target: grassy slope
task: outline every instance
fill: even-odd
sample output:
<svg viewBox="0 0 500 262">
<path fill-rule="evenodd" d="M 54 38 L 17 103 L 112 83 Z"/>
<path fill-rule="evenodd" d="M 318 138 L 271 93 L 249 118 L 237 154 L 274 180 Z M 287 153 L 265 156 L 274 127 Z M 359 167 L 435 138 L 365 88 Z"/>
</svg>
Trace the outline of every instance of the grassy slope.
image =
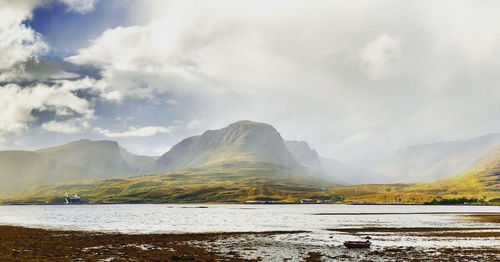
<svg viewBox="0 0 500 262">
<path fill-rule="evenodd" d="M 42 186 L 35 186 L 25 191 L 14 194 L 7 198 L 1 199 L 2 203 L 43 203 L 48 202 L 52 203 L 61 202 L 66 192 L 71 194 L 76 193 L 82 196 L 82 199 L 95 202 L 116 201 L 150 203 L 165 203 L 214 202 L 239 202 L 261 198 L 270 198 L 290 202 L 295 202 L 305 198 L 313 198 L 328 197 L 327 191 L 321 186 L 325 182 L 288 169 L 284 169 L 279 166 L 263 163 L 246 166 L 239 164 L 231 164 L 200 168 L 193 168 L 161 174 L 145 175 L 128 178 L 120 178 L 73 182 Z"/>
<path fill-rule="evenodd" d="M 474 167 L 455 176 L 430 182 L 389 184 L 374 184 L 339 187 L 331 189 L 336 193 L 344 195 L 347 201 L 366 202 L 392 202 L 399 201 L 411 203 L 421 203 L 426 201 L 430 201 L 435 198 L 458 198 L 462 197 L 483 199 L 487 200 L 500 197 L 500 147 L 496 147 L 478 161 Z"/>
<path fill-rule="evenodd" d="M 323 188 L 328 185 L 323 181 L 306 174 L 303 170 L 285 168 L 281 166 L 267 163 L 246 161 L 221 164 L 181 170 L 162 174 L 146 175 L 128 178 L 118 178 L 66 183 L 42 186 L 35 186 L 25 191 L 14 194 L 7 198 L 0 199 L 4 203 L 28 203 L 61 202 L 65 192 L 80 194 L 84 200 L 95 201 L 114 201 L 155 203 L 222 202 L 239 202 L 261 198 L 270 198 L 283 201 L 294 202 L 304 198 L 334 197 L 338 194 L 344 195 L 346 201 L 367 202 L 394 202 L 419 203 L 430 201 L 435 198 L 458 198 L 462 197 L 483 199 L 487 200 L 500 197 L 500 147 L 497 147 L 478 161 L 474 167 L 455 176 L 430 182 L 389 184 L 376 184 Z"/>
<path fill-rule="evenodd" d="M 107 177 L 115 177 L 130 176 L 137 173 L 127 165 L 121 156 L 119 147 L 117 143 L 109 141 L 95 141 L 81 140 L 59 146 L 36 151 L 0 151 L 0 180 L 5 182 L 0 183 L 0 195 L 12 193 L 39 184 L 47 184 L 59 182 L 86 179 L 95 179 Z"/>
<path fill-rule="evenodd" d="M 365 202 L 376 202 L 380 203 L 389 202 L 422 203 L 437 198 L 458 198 L 462 197 L 473 198 L 483 198 L 490 199 L 500 197 L 500 192 L 493 191 L 479 182 L 474 170 L 469 170 L 461 175 L 432 182 L 410 183 L 388 184 L 373 184 L 350 186 L 340 187 L 336 187 L 332 189 L 334 193 L 344 195 L 346 201 Z"/>
<path fill-rule="evenodd" d="M 222 163 L 248 161 L 261 161 L 275 163 L 290 166 L 297 164 L 290 152 L 287 150 L 282 138 L 278 132 L 271 126 L 267 124 L 249 121 L 239 121 L 224 128 L 216 130 L 209 130 L 198 136 L 194 136 L 187 138 L 175 145 L 166 153 L 159 158 L 158 165 L 158 170 L 165 171 L 196 167 L 207 165 L 216 165 Z"/>
</svg>

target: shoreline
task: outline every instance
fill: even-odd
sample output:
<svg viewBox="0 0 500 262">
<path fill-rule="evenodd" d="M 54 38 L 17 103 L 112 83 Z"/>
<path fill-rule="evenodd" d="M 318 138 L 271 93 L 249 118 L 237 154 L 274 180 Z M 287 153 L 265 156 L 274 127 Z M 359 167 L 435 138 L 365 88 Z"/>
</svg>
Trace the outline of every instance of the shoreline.
<svg viewBox="0 0 500 262">
<path fill-rule="evenodd" d="M 248 205 L 253 206 L 266 205 L 303 205 L 307 206 L 322 205 L 342 205 L 365 206 L 458 206 L 462 207 L 467 206 L 495 206 L 500 207 L 500 203 L 494 204 L 487 204 L 489 203 L 481 204 L 437 204 L 409 203 L 302 203 L 294 202 L 286 203 L 288 202 L 276 203 L 256 203 L 234 202 L 188 202 L 184 203 L 174 202 L 176 203 L 168 202 L 121 202 L 101 202 L 73 204 L 57 203 L 18 203 L 0 202 L 0 206 L 29 206 L 31 205 L 36 206 L 40 205 L 43 206 L 74 206 L 97 205 Z"/>
<path fill-rule="evenodd" d="M 369 249 L 356 250 L 348 249 L 339 244 L 338 240 L 324 243 L 306 243 L 301 240 L 311 236 L 311 232 L 307 231 L 226 232 L 197 233 L 137 234 L 109 233 L 74 230 L 62 230 L 0 225 L 0 261 L 121 261 L 125 260 L 154 261 L 272 261 L 326 261 L 330 260 L 353 261 L 365 260 L 382 261 L 398 259 L 409 260 L 433 260 L 437 259 L 446 260 L 452 259 L 494 261 L 500 259 L 500 250 L 498 246 L 486 247 L 482 246 L 474 247 L 452 247 L 386 246 L 377 244 L 377 236 L 373 241 L 373 247 Z M 358 228 L 345 230 L 347 234 L 356 235 L 379 230 Z M 396 228 L 386 228 L 384 233 L 402 233 Z M 427 229 L 418 233 L 433 236 L 434 229 Z M 417 228 L 405 228 L 411 233 L 420 230 Z M 441 233 L 448 230 L 441 229 Z"/>
</svg>

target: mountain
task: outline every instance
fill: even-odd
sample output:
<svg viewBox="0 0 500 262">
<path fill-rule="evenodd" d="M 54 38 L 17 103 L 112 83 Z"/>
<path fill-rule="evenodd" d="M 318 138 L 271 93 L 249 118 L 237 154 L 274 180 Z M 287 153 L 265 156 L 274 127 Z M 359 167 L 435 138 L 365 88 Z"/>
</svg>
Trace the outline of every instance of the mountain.
<svg viewBox="0 0 500 262">
<path fill-rule="evenodd" d="M 8 204 L 19 203 L 64 203 L 65 192 L 79 194 L 85 202 L 90 201 L 96 203 L 194 203 L 208 202 L 231 203 L 252 200 L 270 200 L 290 202 L 297 202 L 301 199 L 308 198 L 328 200 L 332 199 L 325 187 L 325 181 L 309 176 L 296 170 L 274 164 L 262 162 L 258 163 L 231 163 L 178 170 L 167 173 L 120 178 L 113 178 L 85 181 L 77 181 L 34 186 L 26 190 L 15 193 L 7 197 L 0 198 L 0 203 Z"/>
<path fill-rule="evenodd" d="M 372 202 L 396 202 L 419 203 L 444 198 L 448 199 L 467 198 L 474 198 L 486 200 L 496 199 L 500 198 L 500 146 L 497 146 L 482 156 L 469 168 L 455 175 L 430 182 L 404 183 L 392 184 L 370 184 L 341 187 L 336 187 L 332 189 L 335 193 L 344 195 L 347 201 Z"/>
<path fill-rule="evenodd" d="M 382 175 L 380 175 L 368 168 L 364 168 L 356 164 L 352 165 L 347 162 L 342 162 L 337 160 L 319 156 L 316 150 L 310 148 L 307 142 L 303 141 L 285 141 L 285 144 L 296 160 L 299 164 L 317 172 L 321 174 L 324 179 L 333 179 L 338 182 L 341 181 L 342 184 L 351 184 L 370 183 L 386 180 L 388 179 Z"/>
<path fill-rule="evenodd" d="M 75 180 L 100 178 L 118 176 L 116 177 L 133 175 L 139 173 L 141 168 L 131 165 L 130 159 L 133 159 L 132 154 L 125 151 L 115 142 L 111 141 L 100 141 L 80 140 L 59 146 L 35 151 L 0 151 L 0 178 L 4 181 L 10 182 L 0 184 L 0 194 L 6 194 L 14 192 L 33 185 Z M 122 155 L 128 155 L 129 159 L 125 159 Z M 139 155 L 135 158 L 141 158 Z"/>
<path fill-rule="evenodd" d="M 293 156 L 298 163 L 313 170 L 322 172 L 323 171 L 318 153 L 313 149 L 310 148 L 307 142 L 303 141 L 284 141 L 286 147 Z"/>
<path fill-rule="evenodd" d="M 151 173 L 161 173 L 189 168 L 202 167 L 206 170 L 223 168 L 236 169 L 251 166 L 273 166 L 277 168 L 303 174 L 305 180 L 322 178 L 326 181 L 338 183 L 332 177 L 323 177 L 320 173 L 300 165 L 287 148 L 283 139 L 273 126 L 267 124 L 249 121 L 239 121 L 224 128 L 216 130 L 209 130 L 200 135 L 187 138 L 175 145 L 167 152 L 159 157 L 138 156 L 126 151 L 113 141 L 99 141 L 81 140 L 55 147 L 34 151 L 6 151 L 0 152 L 0 178 L 9 182 L 0 186 L 0 194 L 7 194 L 35 185 L 78 180 L 86 180 L 110 177 L 120 177 Z"/>
<path fill-rule="evenodd" d="M 248 121 L 238 121 L 224 128 L 216 130 L 209 130 L 198 136 L 193 136 L 185 139 L 175 145 L 166 153 L 161 156 L 157 162 L 157 170 L 165 172 L 166 171 L 232 162 L 248 162 L 253 163 L 264 162 L 287 166 L 298 166 L 297 162 L 292 155 L 287 149 L 283 139 L 273 126 L 267 124 Z"/>
<path fill-rule="evenodd" d="M 195 201 L 208 202 L 235 202 L 260 198 L 288 201 L 297 201 L 301 198 L 319 197 L 325 199 L 331 199 L 323 186 L 339 184 L 337 180 L 309 168 L 302 166 L 288 149 L 284 140 L 274 127 L 268 124 L 248 121 L 239 121 L 221 129 L 209 130 L 198 136 L 192 136 L 181 141 L 157 159 L 133 155 L 123 150 L 114 142 L 99 142 L 101 148 L 96 151 L 88 149 L 87 143 L 95 144 L 97 142 L 81 141 L 62 146 L 41 151 L 34 154 L 49 154 L 63 163 L 75 163 L 72 168 L 88 168 L 84 170 L 93 172 L 84 178 L 88 181 L 66 182 L 49 185 L 38 185 L 12 195 L 9 199 L 14 202 L 18 201 L 31 203 L 60 201 L 65 192 L 82 194 L 88 201 L 149 202 L 190 202 Z M 89 180 L 104 172 L 116 176 L 152 170 L 159 174 L 120 178 Z M 299 146 L 295 149 L 306 149 L 313 152 L 313 157 L 319 162 L 317 154 L 304 142 L 292 143 Z M 110 164 L 105 166 L 94 158 L 100 159 Z M 297 157 L 300 161 L 311 160 L 306 157 Z M 93 152 L 91 157 L 80 152 Z M 56 153 L 64 149 L 70 153 Z M 79 156 L 80 161 L 76 161 L 74 155 Z M 58 181 L 65 181 L 58 177 Z"/>
<path fill-rule="evenodd" d="M 390 177 L 392 182 L 405 182 L 428 181 L 443 178 L 457 173 L 469 167 L 481 156 L 496 146 L 500 144 L 500 134 L 490 134 L 469 140 L 441 142 L 428 144 L 415 145 L 401 149 L 385 158 L 373 167 L 376 173 Z"/>
<path fill-rule="evenodd" d="M 151 173 L 155 171 L 155 168 L 154 168 L 159 157 L 153 156 L 148 156 L 136 155 L 127 151 L 123 148 L 120 147 L 120 152 L 121 156 L 127 165 L 133 169 L 134 173 L 138 174 Z"/>
<path fill-rule="evenodd" d="M 485 190 L 493 192 L 497 192 L 498 195 L 500 195 L 500 146 L 498 146 L 493 149 L 487 154 L 480 158 L 476 163 L 474 168 L 469 171 L 471 178 L 476 180 Z"/>
</svg>

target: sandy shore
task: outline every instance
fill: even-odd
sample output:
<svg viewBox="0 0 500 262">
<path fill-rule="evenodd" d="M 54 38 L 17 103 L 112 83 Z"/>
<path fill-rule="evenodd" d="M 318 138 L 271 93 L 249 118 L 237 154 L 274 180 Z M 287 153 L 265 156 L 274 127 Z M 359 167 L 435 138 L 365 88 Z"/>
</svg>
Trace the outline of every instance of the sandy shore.
<svg viewBox="0 0 500 262">
<path fill-rule="evenodd" d="M 301 240 L 307 238 L 309 233 L 304 231 L 284 232 L 280 231 L 272 232 L 214 233 L 192 234 L 116 234 L 76 231 L 68 231 L 37 229 L 12 226 L 0 226 L 0 261 L 362 261 L 385 261 L 390 260 L 413 261 L 500 261 L 500 249 L 493 247 L 442 248 L 427 248 L 395 246 L 391 247 L 375 246 L 370 249 L 358 250 L 347 249 L 340 245 L 330 245 L 309 243 Z M 409 233 L 417 231 L 422 234 L 435 232 L 408 228 Z M 351 229 L 350 233 L 360 233 L 359 229 Z M 383 232 L 399 231 L 388 229 Z M 364 229 L 363 232 L 375 230 Z M 282 241 L 293 239 L 297 241 Z"/>
</svg>

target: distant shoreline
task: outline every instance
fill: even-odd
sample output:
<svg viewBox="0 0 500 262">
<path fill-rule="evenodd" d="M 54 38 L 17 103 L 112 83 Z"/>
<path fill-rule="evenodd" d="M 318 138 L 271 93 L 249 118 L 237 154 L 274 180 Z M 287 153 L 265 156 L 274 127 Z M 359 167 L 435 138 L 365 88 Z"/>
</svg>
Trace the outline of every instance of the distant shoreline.
<svg viewBox="0 0 500 262">
<path fill-rule="evenodd" d="M 489 203 L 479 204 L 481 205 L 473 204 L 436 204 L 428 205 L 430 204 L 400 203 L 389 204 L 385 203 L 319 203 L 315 204 L 289 203 L 284 202 L 282 203 L 262 203 L 226 202 L 210 202 L 176 203 L 171 203 L 167 202 L 161 203 L 128 202 L 114 203 L 107 203 L 104 202 L 100 203 L 85 203 L 75 204 L 53 203 L 0 203 L 0 206 L 20 206 L 33 205 L 56 206 L 68 206 L 91 205 L 146 205 L 150 204 L 157 205 L 215 205 L 213 204 L 222 205 L 303 205 L 307 206 L 322 205 L 345 205 L 368 206 L 500 206 L 500 203 L 491 204 Z"/>
</svg>

